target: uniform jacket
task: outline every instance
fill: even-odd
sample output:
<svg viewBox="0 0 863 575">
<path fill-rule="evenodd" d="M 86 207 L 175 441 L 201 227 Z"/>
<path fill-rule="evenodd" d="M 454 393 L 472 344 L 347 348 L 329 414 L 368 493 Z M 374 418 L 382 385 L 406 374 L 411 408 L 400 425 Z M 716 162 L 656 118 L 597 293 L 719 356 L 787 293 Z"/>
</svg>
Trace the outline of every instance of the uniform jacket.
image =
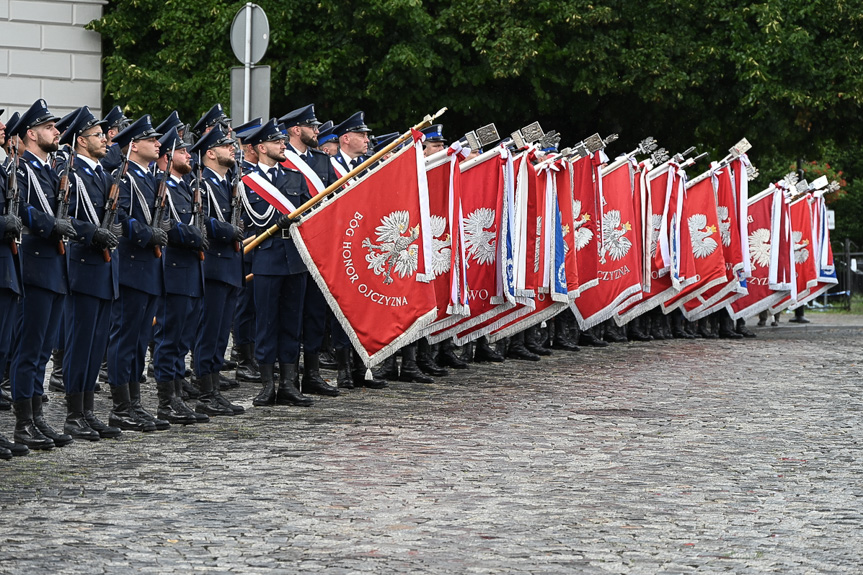
<svg viewBox="0 0 863 575">
<path fill-rule="evenodd" d="M 202 175 L 206 194 L 203 194 L 204 213 L 210 245 L 209 249 L 205 251 L 204 273 L 206 279 L 219 281 L 239 288 L 244 282 L 243 263 L 243 248 L 236 252 L 235 243 L 233 239 L 234 229 L 231 223 L 231 182 L 226 178 L 222 178 L 209 168 L 203 168 Z"/>
<path fill-rule="evenodd" d="M 193 190 L 186 181 L 172 176 L 167 179 L 168 193 L 168 208 L 165 213 L 171 224 L 168 234 L 169 245 L 164 249 L 164 280 L 166 293 L 202 298 L 204 287 L 203 263 L 200 256 L 203 243 L 201 230 L 192 225 L 193 215 Z"/>
<path fill-rule="evenodd" d="M 259 275 L 289 275 L 306 272 L 307 270 L 287 230 L 270 237 L 257 247 L 252 265 L 252 273 Z M 277 164 L 275 176 L 258 169 L 262 174 L 290 200 L 293 205 L 298 206 L 311 199 L 305 179 L 299 171 L 284 168 Z M 282 214 L 252 190 L 245 188 L 250 211 L 249 215 L 259 233 L 276 224 Z"/>
<path fill-rule="evenodd" d="M 152 238 L 152 221 L 158 183 L 153 175 L 148 169 L 130 161 L 126 177 L 120 182 L 120 191 L 118 216 L 122 227 L 122 236 L 116 252 L 119 256 L 120 275 L 119 280 L 120 285 L 130 287 L 158 297 L 163 293 L 163 275 L 161 258 L 156 257 L 154 248 L 148 244 Z"/>
<path fill-rule="evenodd" d="M 10 290 L 16 294 L 22 295 L 23 291 L 23 286 L 21 273 L 20 261 L 18 255 L 13 255 L 10 242 L 13 240 L 0 237 L 0 289 Z M 8 173 L 6 166 L 0 166 L 0 214 L 6 214 L 8 208 L 6 202 Z"/>
<path fill-rule="evenodd" d="M 87 228 L 85 235 L 89 241 L 85 243 L 70 243 L 67 250 L 70 288 L 75 292 L 89 295 L 104 299 L 116 299 L 119 295 L 119 257 L 112 252 L 110 262 L 105 262 L 103 248 L 92 243 L 93 235 L 102 222 L 110 191 L 112 179 L 100 164 L 92 166 L 78 155 L 71 178 L 72 191 L 70 205 L 70 214 Z"/>
</svg>

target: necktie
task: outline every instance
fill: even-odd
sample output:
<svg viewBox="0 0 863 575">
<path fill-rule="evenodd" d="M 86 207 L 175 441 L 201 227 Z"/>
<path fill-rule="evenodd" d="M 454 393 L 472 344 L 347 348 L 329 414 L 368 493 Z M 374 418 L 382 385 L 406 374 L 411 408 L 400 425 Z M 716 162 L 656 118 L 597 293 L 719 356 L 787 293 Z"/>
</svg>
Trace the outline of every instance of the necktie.
<svg viewBox="0 0 863 575">
<path fill-rule="evenodd" d="M 268 170 L 269 177 L 272 182 L 274 182 L 278 171 L 277 168 L 273 167 Z"/>
<path fill-rule="evenodd" d="M 361 161 L 359 157 L 352 159 L 351 162 L 351 167 L 354 168 L 356 168 L 359 164 L 360 166 Z"/>
</svg>

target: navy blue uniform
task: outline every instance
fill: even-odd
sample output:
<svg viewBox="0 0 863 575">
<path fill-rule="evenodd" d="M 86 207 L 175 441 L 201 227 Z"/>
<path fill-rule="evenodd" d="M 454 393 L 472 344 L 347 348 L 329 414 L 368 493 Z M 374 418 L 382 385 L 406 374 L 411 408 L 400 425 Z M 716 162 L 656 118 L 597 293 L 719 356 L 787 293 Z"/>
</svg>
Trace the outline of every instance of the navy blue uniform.
<svg viewBox="0 0 863 575">
<path fill-rule="evenodd" d="M 108 149 L 106 155 L 99 161 L 108 174 L 112 173 L 122 165 L 124 158 L 121 148 L 114 142 Z"/>
<path fill-rule="evenodd" d="M 316 354 L 320 352 L 324 338 L 327 316 L 332 315 L 322 292 L 314 280 L 309 277 L 304 298 L 303 317 L 303 348 L 306 353 Z M 330 160 L 330 156 L 320 151 L 309 148 L 301 157 L 312 169 L 326 188 L 336 182 L 338 178 Z M 334 342 L 335 346 L 339 348 L 347 347 L 351 344 L 344 331 L 338 323 L 331 320 Z M 300 155 L 289 143 L 285 147 Z"/>
<path fill-rule="evenodd" d="M 19 300 L 23 289 L 19 256 L 12 253 L 11 242 L 15 240 L 4 237 L 0 230 L 0 367 L 4 372 L 12 350 L 13 332 Z M 8 175 L 7 169 L 14 169 L 11 165 L 7 166 L 0 166 L 0 214 L 6 214 L 7 210 L 6 197 L 7 191 L 6 187 Z"/>
<path fill-rule="evenodd" d="M 223 364 L 238 293 L 244 282 L 243 255 L 242 245 L 238 251 L 234 241 L 234 228 L 231 224 L 231 182 L 205 167 L 202 173 L 204 184 L 204 213 L 210 245 L 205 253 L 204 270 L 205 284 L 203 313 L 195 344 L 195 371 L 199 378 L 219 372 Z"/>
<path fill-rule="evenodd" d="M 240 346 L 254 344 L 255 340 L 255 318 L 254 291 L 252 286 L 244 286 L 238 289 L 236 308 L 234 316 L 233 341 L 235 349 Z M 252 264 L 254 257 L 254 250 L 245 255 L 243 265 L 244 277 L 252 273 Z M 253 236 L 256 232 L 254 225 L 248 215 L 244 212 L 243 221 L 246 230 L 245 234 L 247 238 Z M 257 169 L 257 165 L 244 161 L 242 165 L 242 173 L 244 174 Z"/>
<path fill-rule="evenodd" d="M 157 382 L 172 381 L 183 378 L 185 373 L 185 356 L 192 349 L 201 318 L 204 289 L 203 263 L 200 257 L 203 242 L 200 230 L 192 224 L 192 191 L 185 180 L 172 176 L 167 179 L 169 209 L 165 211 L 172 224 L 168 232 L 169 245 L 164 249 L 163 262 L 165 290 L 158 303 L 153 364 Z"/>
<path fill-rule="evenodd" d="M 105 262 L 103 247 L 92 244 L 92 237 L 104 217 L 112 180 L 101 164 L 78 155 L 71 180 L 72 188 L 70 214 L 81 223 L 85 231 L 86 243 L 72 243 L 67 249 L 70 292 L 65 305 L 65 351 L 63 363 L 64 382 L 67 395 L 94 391 L 101 363 L 106 351 L 108 341 L 112 304 L 119 295 L 119 272 L 118 257 L 111 256 L 111 262 Z"/>
<path fill-rule="evenodd" d="M 60 177 L 48 165 L 27 150 L 22 154 L 17 175 L 21 198 L 19 213 L 26 228 L 19 249 L 25 293 L 20 302 L 15 331 L 16 347 L 12 358 L 11 375 L 13 399 L 17 401 L 42 395 L 45 366 L 55 344 L 65 296 L 69 290 L 66 257 L 58 252 L 58 238 L 53 233 L 57 203 L 57 189 Z M 86 226 L 72 218 L 76 233 L 72 240 L 88 242 Z"/>
<path fill-rule="evenodd" d="M 260 364 L 274 364 L 277 359 L 283 363 L 298 363 L 302 321 L 303 300 L 308 280 L 308 272 L 287 230 L 266 239 L 256 250 L 251 268 L 255 278 L 253 284 L 256 313 L 256 343 L 255 356 Z M 305 179 L 300 172 L 275 166 L 264 171 L 264 165 L 258 164 L 259 171 L 294 204 L 298 206 L 311 199 Z M 249 216 L 260 233 L 275 224 L 282 214 L 276 210 L 255 192 L 247 188 L 246 192 L 250 210 Z"/>
<path fill-rule="evenodd" d="M 126 177 L 121 181 L 118 216 L 122 229 L 122 235 L 114 257 L 119 258 L 119 297 L 112 308 L 108 353 L 109 383 L 113 386 L 121 386 L 138 382 L 143 373 L 147 346 L 151 338 L 153 321 L 158 297 L 162 295 L 164 286 L 161 258 L 156 257 L 154 248 L 148 245 L 153 237 L 151 226 L 157 190 L 157 181 L 148 169 L 130 161 Z"/>
</svg>

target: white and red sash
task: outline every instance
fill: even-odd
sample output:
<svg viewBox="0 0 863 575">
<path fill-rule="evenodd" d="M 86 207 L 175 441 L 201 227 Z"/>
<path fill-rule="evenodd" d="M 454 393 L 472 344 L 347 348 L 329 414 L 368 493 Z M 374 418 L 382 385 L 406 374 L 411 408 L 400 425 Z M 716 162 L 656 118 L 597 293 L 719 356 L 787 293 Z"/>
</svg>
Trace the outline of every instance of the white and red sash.
<svg viewBox="0 0 863 575">
<path fill-rule="evenodd" d="M 311 197 L 323 192 L 326 188 L 319 176 L 317 175 L 308 163 L 292 150 L 285 150 L 286 160 L 280 163 L 283 167 L 296 170 L 301 172 L 307 183 Z"/>
<path fill-rule="evenodd" d="M 242 177 L 242 181 L 246 187 L 252 190 L 267 201 L 268 203 L 283 214 L 288 214 L 296 210 L 298 206 L 294 206 L 292 202 L 276 187 L 272 184 L 266 176 L 257 171 L 253 171 Z"/>
</svg>

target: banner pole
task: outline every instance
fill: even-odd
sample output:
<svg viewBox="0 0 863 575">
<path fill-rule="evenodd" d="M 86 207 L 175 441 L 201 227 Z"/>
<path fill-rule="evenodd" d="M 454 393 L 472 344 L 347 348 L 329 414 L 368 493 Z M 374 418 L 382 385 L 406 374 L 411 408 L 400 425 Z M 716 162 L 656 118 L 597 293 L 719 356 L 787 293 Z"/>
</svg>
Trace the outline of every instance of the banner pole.
<svg viewBox="0 0 863 575">
<path fill-rule="evenodd" d="M 383 149 L 377 152 L 361 164 L 342 177 L 288 215 L 289 219 L 296 219 L 304 212 L 324 199 L 330 194 L 337 190 L 352 178 L 359 174 L 403 142 L 412 137 L 412 130 L 420 130 L 432 125 L 434 120 L 445 113 L 448 108 L 444 107 L 433 115 L 428 115 L 419 123 L 401 135 Z M 248 253 L 267 239 L 279 231 L 278 225 L 273 225 L 254 239 L 245 244 L 244 253 Z"/>
</svg>

